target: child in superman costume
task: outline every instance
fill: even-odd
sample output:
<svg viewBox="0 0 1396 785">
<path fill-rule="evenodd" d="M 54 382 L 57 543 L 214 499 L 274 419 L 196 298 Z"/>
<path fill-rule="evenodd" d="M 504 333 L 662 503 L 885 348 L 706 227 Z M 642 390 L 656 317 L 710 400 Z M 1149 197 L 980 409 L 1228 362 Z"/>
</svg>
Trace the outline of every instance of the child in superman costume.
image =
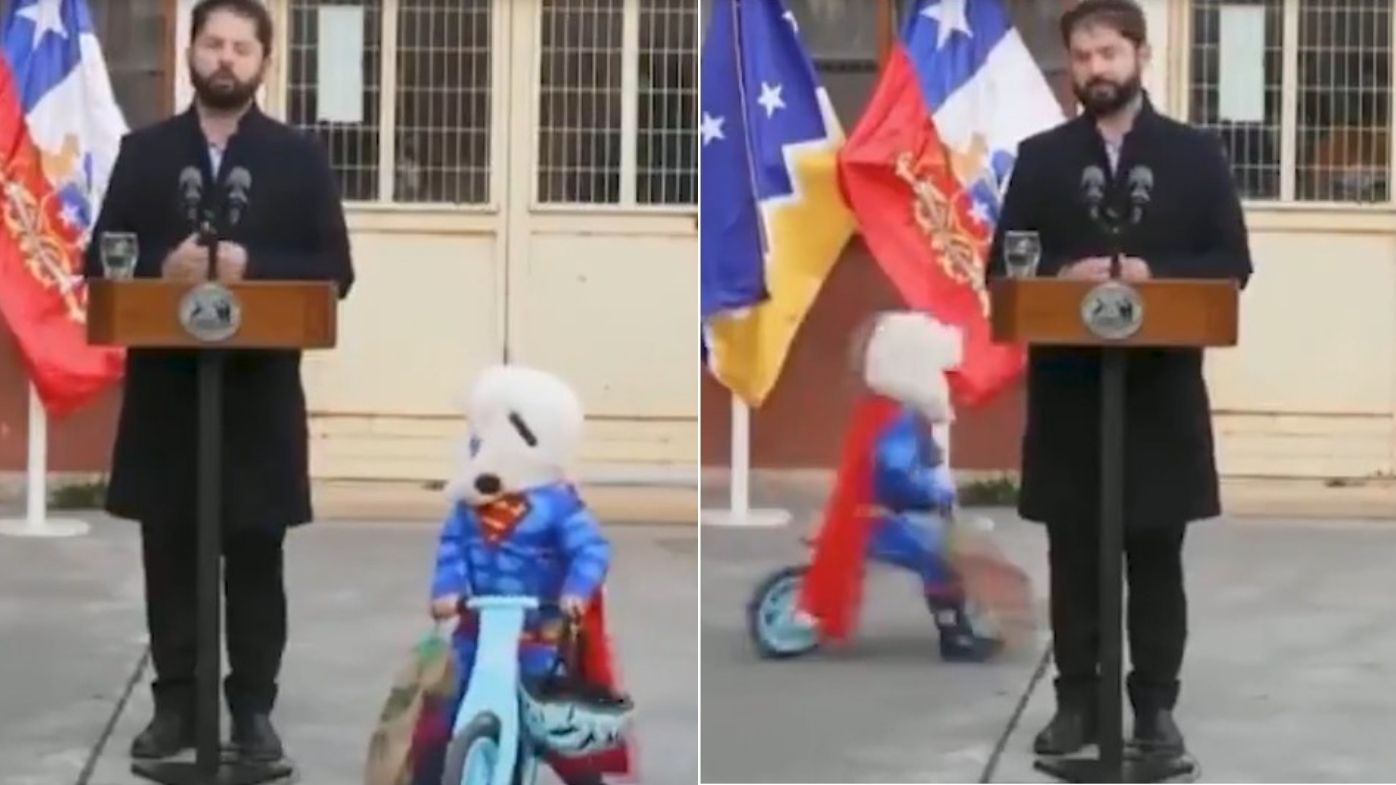
<svg viewBox="0 0 1396 785">
<path fill-rule="evenodd" d="M 563 473 L 579 441 L 584 414 L 574 392 L 550 373 L 508 365 L 487 371 L 475 388 L 469 408 L 471 435 L 464 468 L 447 490 L 455 502 L 442 527 L 431 588 L 431 613 L 438 620 L 460 615 L 453 638 L 462 683 L 456 701 L 462 699 L 475 655 L 476 618 L 460 611 L 461 599 L 484 595 L 530 595 L 539 599 L 539 609 L 527 612 L 518 656 L 523 679 L 544 677 L 553 669 L 569 616 L 578 628 L 580 676 L 589 686 L 616 694 L 617 684 L 605 623 L 603 585 L 610 565 L 611 548 L 595 520 Z M 624 745 L 583 757 L 548 756 L 546 760 L 566 785 L 599 785 L 606 775 L 630 775 L 630 746 Z"/>
<path fill-rule="evenodd" d="M 868 391 L 856 406 L 846 437 L 834 487 L 815 543 L 813 557 L 801 583 L 797 611 L 806 624 L 814 625 L 821 641 L 839 641 L 851 636 L 861 601 L 864 563 L 869 559 L 897 566 L 918 575 L 939 635 L 940 655 L 947 661 L 984 662 L 1002 650 L 1004 641 L 985 626 L 967 598 L 962 574 L 949 557 L 956 489 L 935 431 L 947 427 L 953 416 L 945 371 L 959 363 L 960 337 L 957 331 L 920 312 L 890 312 L 877 315 L 855 343 L 856 361 Z"/>
</svg>

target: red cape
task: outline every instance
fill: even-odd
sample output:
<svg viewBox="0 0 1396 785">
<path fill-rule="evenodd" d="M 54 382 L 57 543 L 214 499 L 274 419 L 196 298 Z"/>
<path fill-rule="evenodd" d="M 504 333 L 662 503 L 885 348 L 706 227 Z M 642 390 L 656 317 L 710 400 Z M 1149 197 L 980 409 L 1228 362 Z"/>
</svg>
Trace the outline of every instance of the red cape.
<svg viewBox="0 0 1396 785">
<path fill-rule="evenodd" d="M 603 588 L 595 593 L 580 621 L 581 645 L 577 654 L 581 672 L 579 676 L 587 682 L 605 687 L 613 692 L 622 692 L 612 652 L 605 620 L 604 593 Z M 620 747 L 591 755 L 567 758 L 555 755 L 548 756 L 547 762 L 561 778 L 568 779 L 589 772 L 626 776 L 633 773 L 633 742 L 629 739 Z"/>
<path fill-rule="evenodd" d="M 826 641 L 847 639 L 856 625 L 858 609 L 861 603 L 863 568 L 870 527 L 865 508 L 873 502 L 873 449 L 879 433 L 897 414 L 900 408 L 896 402 L 882 396 L 869 394 L 858 403 L 845 436 L 840 465 L 815 543 L 813 557 L 801 585 L 800 608 L 816 619 L 820 638 Z"/>
</svg>

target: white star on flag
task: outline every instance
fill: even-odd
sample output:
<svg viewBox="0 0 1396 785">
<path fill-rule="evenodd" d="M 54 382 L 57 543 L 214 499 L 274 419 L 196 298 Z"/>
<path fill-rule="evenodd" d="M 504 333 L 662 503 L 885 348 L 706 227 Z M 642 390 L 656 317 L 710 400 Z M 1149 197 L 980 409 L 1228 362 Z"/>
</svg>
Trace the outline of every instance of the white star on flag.
<svg viewBox="0 0 1396 785">
<path fill-rule="evenodd" d="M 722 129 L 725 122 L 725 117 L 715 117 L 705 112 L 704 111 L 700 128 L 703 144 L 706 145 L 714 140 L 721 139 L 726 139 Z"/>
<path fill-rule="evenodd" d="M 61 14 L 61 0 L 37 0 L 39 1 L 18 11 L 17 15 L 30 20 L 35 26 L 32 44 L 36 49 L 46 32 L 51 31 L 64 38 L 68 38 L 68 32 L 64 26 Z"/>
<path fill-rule="evenodd" d="M 766 109 L 768 118 L 772 117 L 778 108 L 785 108 L 786 106 L 781 96 L 782 86 L 778 84 L 773 86 L 763 81 L 762 84 L 761 94 L 757 102 Z"/>
<path fill-rule="evenodd" d="M 966 0 L 943 0 L 939 3 L 929 6 L 923 10 L 922 15 L 938 23 L 937 49 L 943 48 L 952 33 L 958 31 L 971 38 L 973 34 L 967 18 Z"/>
</svg>

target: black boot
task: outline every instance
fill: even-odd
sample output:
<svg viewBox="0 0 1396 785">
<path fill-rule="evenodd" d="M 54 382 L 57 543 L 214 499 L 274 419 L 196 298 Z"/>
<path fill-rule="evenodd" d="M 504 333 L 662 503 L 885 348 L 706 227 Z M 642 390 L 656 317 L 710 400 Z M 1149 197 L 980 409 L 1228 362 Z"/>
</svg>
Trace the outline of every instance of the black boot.
<svg viewBox="0 0 1396 785">
<path fill-rule="evenodd" d="M 1097 741 L 1097 715 L 1093 684 L 1064 684 L 1058 679 L 1057 686 L 1057 710 L 1051 721 L 1035 737 L 1033 747 L 1035 753 L 1041 755 L 1070 755 Z"/>
<path fill-rule="evenodd" d="M 134 738 L 130 752 L 131 757 L 138 759 L 161 759 L 174 756 L 194 746 L 195 738 L 192 714 L 167 707 L 163 708 L 157 707 L 154 717 L 143 731 Z"/>
<path fill-rule="evenodd" d="M 1176 757 L 1185 754 L 1185 745 L 1183 736 L 1173 717 L 1172 711 L 1176 702 L 1179 686 L 1176 680 L 1170 684 L 1156 685 L 1143 684 L 1132 672 L 1127 680 L 1127 687 L 1134 714 L 1134 725 L 1131 744 L 1144 754 Z"/>
<path fill-rule="evenodd" d="M 242 757 L 248 760 L 263 762 L 280 761 L 284 756 L 283 745 L 267 714 L 254 712 L 235 714 L 232 719 L 231 742 Z"/>
</svg>

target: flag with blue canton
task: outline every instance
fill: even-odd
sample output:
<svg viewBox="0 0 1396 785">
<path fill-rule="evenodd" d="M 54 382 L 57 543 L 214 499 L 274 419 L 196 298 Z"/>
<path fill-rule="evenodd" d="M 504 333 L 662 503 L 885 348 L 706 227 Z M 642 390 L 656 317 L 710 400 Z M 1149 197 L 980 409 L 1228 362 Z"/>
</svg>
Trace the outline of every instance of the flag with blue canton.
<svg viewBox="0 0 1396 785">
<path fill-rule="evenodd" d="M 715 377 L 750 405 L 758 406 L 772 390 L 800 325 L 854 229 L 852 215 L 842 201 L 837 182 L 836 157 L 844 135 L 798 35 L 798 19 L 778 0 L 716 0 L 702 53 L 700 242 L 701 246 L 701 306 L 705 330 L 705 360 Z"/>
<path fill-rule="evenodd" d="M 121 377 L 124 356 L 119 348 L 90 345 L 86 339 L 87 288 L 82 276 L 82 251 L 87 245 L 126 126 L 114 94 L 86 0 L 11 0 L 3 22 L 3 56 L 0 60 L 0 168 L 5 174 L 3 219 L 0 223 L 0 312 L 15 337 L 26 371 L 49 415 L 60 416 L 74 410 Z"/>
</svg>

